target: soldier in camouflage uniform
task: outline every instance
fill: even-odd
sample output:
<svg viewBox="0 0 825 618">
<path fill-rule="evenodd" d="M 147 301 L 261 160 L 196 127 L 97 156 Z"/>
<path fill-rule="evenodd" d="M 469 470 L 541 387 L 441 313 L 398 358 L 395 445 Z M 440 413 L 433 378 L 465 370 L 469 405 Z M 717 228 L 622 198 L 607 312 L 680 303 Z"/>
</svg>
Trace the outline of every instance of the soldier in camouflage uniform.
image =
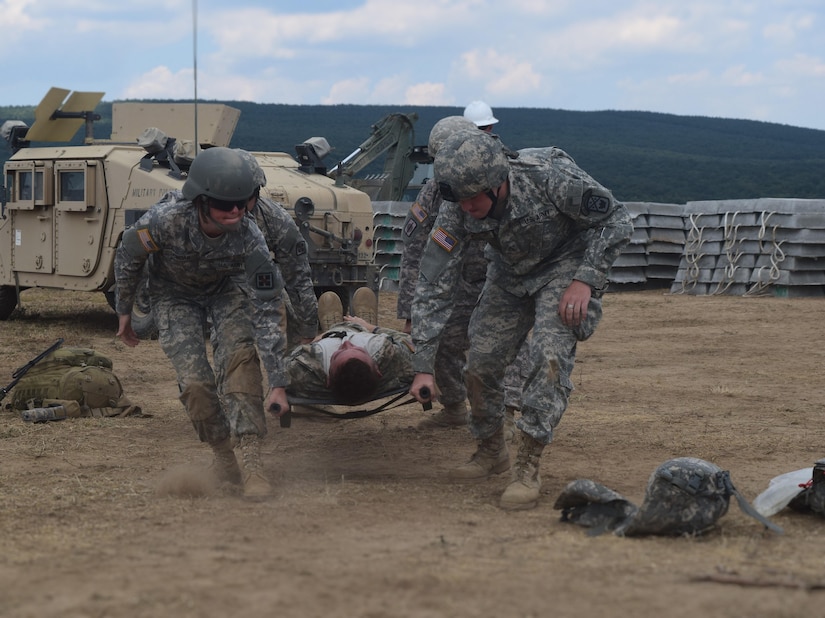
<svg viewBox="0 0 825 618">
<path fill-rule="evenodd" d="M 193 162 L 180 199 L 155 205 L 124 233 L 114 261 L 117 286 L 116 310 L 119 316 L 118 336 L 130 347 L 140 342 L 130 324 L 136 289 L 146 265 L 149 278 L 149 294 L 159 333 L 159 342 L 176 370 L 181 400 L 201 440 L 213 447 L 216 471 L 226 480 L 243 483 L 244 495 L 251 498 L 267 497 L 273 489 L 264 475 L 260 458 L 261 439 L 266 433 L 261 367 L 255 347 L 251 298 L 253 294 L 269 301 L 281 295 L 283 282 L 271 258 L 262 233 L 246 213 L 246 206 L 257 186 L 247 163 L 229 148 L 211 148 L 198 155 Z M 275 336 L 272 345 L 280 348 L 269 353 L 270 365 L 266 366 L 270 389 L 265 406 L 279 406 L 282 414 L 288 410 L 282 338 Z M 208 361 L 204 328 L 209 319 L 214 332 L 213 351 L 215 372 Z M 270 320 L 258 327 L 279 334 L 274 312 L 259 312 L 257 318 Z M 235 437 L 241 450 L 243 471 L 238 466 L 231 438 Z"/>
<path fill-rule="evenodd" d="M 306 242 L 302 236 L 295 221 L 282 205 L 262 195 L 259 188 L 255 195 L 255 200 L 250 202 L 249 210 L 263 234 L 282 275 L 287 296 L 277 302 L 279 311 L 287 315 L 287 349 L 292 349 L 295 345 L 311 342 L 318 333 L 317 300 L 314 289 Z M 261 188 L 266 187 L 266 177 L 256 158 L 245 150 L 235 149 L 250 165 L 256 184 Z M 273 335 L 260 331 L 255 337 L 260 341 Z M 262 303 L 265 309 L 270 310 L 269 303 Z"/>
<path fill-rule="evenodd" d="M 377 326 L 377 298 L 370 288 L 359 288 L 353 296 L 353 309 L 357 316 L 344 316 L 341 300 L 333 291 L 325 292 L 318 301 L 322 321 L 335 324 L 316 339 L 313 343 L 296 347 L 287 358 L 287 368 L 289 379 L 288 391 L 290 395 L 311 399 L 332 399 L 337 403 L 352 405 L 370 400 L 376 394 L 407 388 L 413 379 L 411 336 L 405 333 Z M 353 366 L 345 368 L 350 361 Z"/>
<path fill-rule="evenodd" d="M 503 433 L 503 374 L 532 328 L 527 374 L 522 397 L 521 415 L 517 422 L 519 448 L 512 479 L 501 498 L 501 508 L 520 509 L 535 507 L 540 491 L 539 460 L 568 404 L 577 342 L 585 340 L 593 333 L 602 315 L 601 298 L 606 287 L 610 267 L 633 234 L 628 210 L 559 148 L 522 149 L 517 159 L 509 160 L 498 142 L 481 132 L 462 132 L 446 138 L 434 160 L 434 177 L 447 203 L 443 203 L 423 256 L 412 314 L 415 378 L 409 392 L 422 402 L 421 388 L 434 389 L 433 363 L 468 240 L 485 239 L 489 264 L 485 285 L 469 325 L 470 346 L 465 374 L 471 410 L 469 426 L 479 445 L 469 462 L 450 472 L 455 479 L 477 479 L 506 471 L 511 467 Z"/>
<path fill-rule="evenodd" d="M 452 301 L 450 317 L 439 340 L 434 367 L 434 378 L 439 390 L 443 409 L 420 423 L 419 428 L 462 426 L 467 424 L 466 390 L 463 373 L 469 342 L 467 331 L 470 318 L 483 286 L 486 275 L 487 263 L 484 253 L 485 240 L 470 241 L 465 251 L 461 270 Z M 406 218 L 402 235 L 405 244 L 400 269 L 397 317 L 406 321 L 405 332 L 411 332 L 411 306 L 419 274 L 419 267 L 426 243 L 443 200 L 435 182 L 429 181 L 421 189 Z M 514 420 L 516 411 L 520 408 L 522 378 L 521 367 L 526 363 L 526 344 L 521 350 L 515 362 L 508 367 L 504 380 L 505 433 L 508 440 L 515 436 Z M 479 130 L 474 123 L 462 116 L 450 116 L 437 122 L 430 133 L 428 149 L 431 156 L 435 156 L 444 139 L 455 132 Z"/>
</svg>

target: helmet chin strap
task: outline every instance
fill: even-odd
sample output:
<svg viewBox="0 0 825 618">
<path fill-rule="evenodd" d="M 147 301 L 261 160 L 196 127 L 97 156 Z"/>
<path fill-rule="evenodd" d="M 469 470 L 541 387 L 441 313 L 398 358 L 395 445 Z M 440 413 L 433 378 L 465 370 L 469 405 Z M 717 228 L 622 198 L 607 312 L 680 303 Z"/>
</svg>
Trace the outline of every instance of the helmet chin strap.
<svg viewBox="0 0 825 618">
<path fill-rule="evenodd" d="M 501 192 L 501 186 L 500 186 L 495 194 L 492 189 L 487 190 L 485 193 L 492 203 L 489 211 L 485 218 L 488 217 L 498 221 L 503 217 L 507 204 L 507 200 L 508 194 L 505 194 L 504 199 L 500 200 Z"/>
</svg>

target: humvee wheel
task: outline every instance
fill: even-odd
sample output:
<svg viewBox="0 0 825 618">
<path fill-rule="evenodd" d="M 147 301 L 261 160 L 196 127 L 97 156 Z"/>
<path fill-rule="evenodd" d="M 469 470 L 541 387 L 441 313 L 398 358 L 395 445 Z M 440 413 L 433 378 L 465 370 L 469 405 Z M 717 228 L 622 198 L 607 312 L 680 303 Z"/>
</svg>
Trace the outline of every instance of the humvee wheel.
<svg viewBox="0 0 825 618">
<path fill-rule="evenodd" d="M 16 288 L 13 286 L 0 286 L 0 320 L 7 320 L 18 304 L 18 296 Z"/>
<path fill-rule="evenodd" d="M 158 333 L 151 304 L 149 299 L 148 282 L 145 275 L 139 283 L 132 311 L 131 321 L 131 325 L 136 334 L 142 339 L 157 339 Z"/>
</svg>

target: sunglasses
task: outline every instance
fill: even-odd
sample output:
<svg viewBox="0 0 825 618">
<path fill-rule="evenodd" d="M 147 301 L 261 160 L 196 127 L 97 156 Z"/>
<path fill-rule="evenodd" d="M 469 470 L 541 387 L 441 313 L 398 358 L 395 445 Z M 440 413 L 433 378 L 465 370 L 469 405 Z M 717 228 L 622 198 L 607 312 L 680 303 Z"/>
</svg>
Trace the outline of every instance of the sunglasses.
<svg viewBox="0 0 825 618">
<path fill-rule="evenodd" d="M 241 211 L 245 211 L 248 200 L 233 202 L 235 201 L 223 201 L 210 199 L 208 203 L 209 207 L 227 213 L 231 212 L 236 208 Z"/>
</svg>

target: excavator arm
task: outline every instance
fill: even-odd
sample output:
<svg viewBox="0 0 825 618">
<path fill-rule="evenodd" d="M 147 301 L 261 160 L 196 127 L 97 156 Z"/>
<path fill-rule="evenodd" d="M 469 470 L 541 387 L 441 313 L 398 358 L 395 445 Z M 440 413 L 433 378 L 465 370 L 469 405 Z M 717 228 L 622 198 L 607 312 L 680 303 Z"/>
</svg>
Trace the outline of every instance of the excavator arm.
<svg viewBox="0 0 825 618">
<path fill-rule="evenodd" d="M 401 200 L 405 189 L 415 173 L 416 162 L 428 161 L 427 148 L 415 147 L 413 125 L 419 117 L 416 113 L 392 113 L 383 118 L 371 127 L 371 134 L 359 147 L 329 171 L 328 176 L 335 179 L 337 185 L 347 184 L 371 193 L 372 200 Z M 354 176 L 380 157 L 386 154 L 384 166 L 377 184 L 377 191 L 368 191 L 366 185 Z"/>
</svg>

